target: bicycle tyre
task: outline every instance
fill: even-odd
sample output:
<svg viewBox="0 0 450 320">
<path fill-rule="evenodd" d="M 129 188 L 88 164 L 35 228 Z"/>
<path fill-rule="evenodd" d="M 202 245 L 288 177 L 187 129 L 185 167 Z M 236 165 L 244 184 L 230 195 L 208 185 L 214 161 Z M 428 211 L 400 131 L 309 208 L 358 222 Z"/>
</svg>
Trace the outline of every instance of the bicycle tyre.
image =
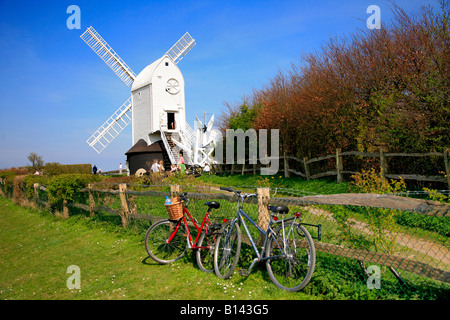
<svg viewBox="0 0 450 320">
<path fill-rule="evenodd" d="M 206 231 L 203 231 L 199 238 L 197 246 L 202 247 L 204 246 L 208 248 L 200 248 L 196 249 L 196 259 L 198 266 L 203 272 L 210 273 L 214 272 L 214 252 L 215 246 L 218 236 L 216 233 L 207 237 L 206 235 Z"/>
<path fill-rule="evenodd" d="M 187 247 L 186 228 L 182 222 L 176 234 L 169 244 L 167 240 L 172 233 L 177 224 L 178 223 L 170 220 L 161 220 L 152 225 L 148 230 L 145 237 L 145 247 L 147 252 L 152 259 L 161 264 L 165 264 L 173 262 L 183 257 L 186 252 Z"/>
<path fill-rule="evenodd" d="M 281 225 L 275 230 L 275 234 L 272 235 L 271 240 L 267 242 L 266 249 L 266 257 L 282 254 L 282 247 L 285 243 L 287 254 L 280 258 L 268 259 L 266 262 L 266 267 L 270 278 L 277 287 L 288 292 L 295 292 L 303 289 L 309 282 L 314 272 L 316 259 L 314 242 L 310 234 L 304 226 L 295 223 L 288 223 L 284 225 L 284 233 Z M 285 241 L 283 241 L 283 233 L 285 236 Z"/>
<path fill-rule="evenodd" d="M 237 222 L 232 223 L 227 223 L 223 228 L 223 233 L 218 236 L 217 241 L 214 252 L 214 268 L 216 275 L 220 278 L 224 279 L 228 279 L 233 273 L 237 265 L 239 258 L 241 246 L 241 234 L 239 226 Z"/>
</svg>

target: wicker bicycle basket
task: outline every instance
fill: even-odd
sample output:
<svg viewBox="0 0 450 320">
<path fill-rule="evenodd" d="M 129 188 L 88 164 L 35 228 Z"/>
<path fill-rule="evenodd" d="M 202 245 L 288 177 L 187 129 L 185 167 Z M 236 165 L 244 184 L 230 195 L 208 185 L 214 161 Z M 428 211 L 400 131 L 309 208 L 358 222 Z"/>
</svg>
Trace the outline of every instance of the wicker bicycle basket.
<svg viewBox="0 0 450 320">
<path fill-rule="evenodd" d="M 182 218 L 183 216 L 183 206 L 181 201 L 179 197 L 177 197 L 171 199 L 172 203 L 171 205 L 165 205 L 167 210 L 169 214 L 170 220 L 177 220 Z"/>
</svg>

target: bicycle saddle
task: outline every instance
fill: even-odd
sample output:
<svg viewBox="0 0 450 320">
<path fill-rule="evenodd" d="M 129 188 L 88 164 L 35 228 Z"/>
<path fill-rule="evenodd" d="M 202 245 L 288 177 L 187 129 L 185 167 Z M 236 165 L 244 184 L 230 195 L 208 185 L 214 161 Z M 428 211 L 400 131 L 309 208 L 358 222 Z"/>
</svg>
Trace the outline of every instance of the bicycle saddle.
<svg viewBox="0 0 450 320">
<path fill-rule="evenodd" d="M 289 210 L 287 207 L 283 206 L 268 206 L 268 210 L 272 211 L 273 213 L 286 214 L 290 211 Z"/>
<path fill-rule="evenodd" d="M 215 201 L 210 201 L 212 202 L 206 202 L 205 205 L 206 205 L 210 208 L 212 208 L 216 209 L 220 208 L 220 203 L 219 203 Z"/>
</svg>

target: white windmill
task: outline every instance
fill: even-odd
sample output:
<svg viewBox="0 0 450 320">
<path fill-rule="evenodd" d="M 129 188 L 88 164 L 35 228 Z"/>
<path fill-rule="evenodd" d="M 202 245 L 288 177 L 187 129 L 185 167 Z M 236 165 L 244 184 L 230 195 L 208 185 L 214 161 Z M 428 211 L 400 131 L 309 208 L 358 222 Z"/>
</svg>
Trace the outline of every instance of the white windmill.
<svg viewBox="0 0 450 320">
<path fill-rule="evenodd" d="M 137 76 L 97 32 L 91 26 L 79 37 L 104 61 L 127 86 L 131 86 L 131 96 L 122 105 L 86 142 L 98 153 L 102 152 L 128 124 L 132 122 L 132 141 L 133 147 L 138 141 L 143 140 L 149 145 L 162 140 L 171 163 L 177 164 L 178 158 L 178 153 L 181 148 L 185 151 L 185 159 L 187 163 L 193 165 L 205 163 L 204 156 L 210 151 L 209 149 L 199 157 L 198 144 L 213 146 L 210 141 L 201 141 L 186 121 L 185 105 L 184 79 L 177 63 L 196 45 L 195 41 L 187 32 L 161 57 L 142 70 Z M 210 132 L 212 128 L 213 117 L 207 127 Z"/>
</svg>

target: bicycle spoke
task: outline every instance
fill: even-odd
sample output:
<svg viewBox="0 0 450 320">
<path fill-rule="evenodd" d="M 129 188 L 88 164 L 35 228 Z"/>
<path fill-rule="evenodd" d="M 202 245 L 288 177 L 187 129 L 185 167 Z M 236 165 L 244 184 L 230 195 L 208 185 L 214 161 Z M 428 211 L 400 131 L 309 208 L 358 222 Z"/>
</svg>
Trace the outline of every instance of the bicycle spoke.
<svg viewBox="0 0 450 320">
<path fill-rule="evenodd" d="M 238 224 L 234 223 L 233 225 L 229 224 L 224 227 L 224 233 L 218 237 L 214 255 L 214 268 L 217 276 L 221 278 L 226 279 L 230 277 L 234 271 L 236 267 L 239 257 L 240 252 L 241 240 L 240 230 Z"/>
<path fill-rule="evenodd" d="M 156 261 L 163 264 L 172 262 L 182 257 L 185 253 L 187 245 L 186 235 L 184 226 L 180 225 L 177 231 L 176 229 L 176 223 L 174 223 L 168 220 L 164 220 L 158 222 L 150 227 L 145 238 L 145 243 L 146 249 L 150 257 L 151 257 Z M 176 230 L 175 234 L 173 234 Z"/>
</svg>

